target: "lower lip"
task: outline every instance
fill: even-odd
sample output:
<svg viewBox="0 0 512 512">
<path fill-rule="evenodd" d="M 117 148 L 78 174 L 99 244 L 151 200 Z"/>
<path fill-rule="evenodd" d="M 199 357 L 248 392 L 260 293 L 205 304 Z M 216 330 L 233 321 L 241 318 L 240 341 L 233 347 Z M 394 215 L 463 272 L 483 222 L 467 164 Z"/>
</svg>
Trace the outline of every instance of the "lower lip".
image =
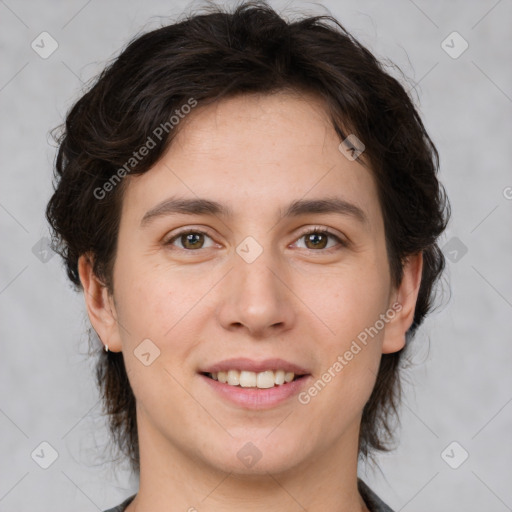
<svg viewBox="0 0 512 512">
<path fill-rule="evenodd" d="M 230 402 L 242 407 L 252 409 L 265 409 L 277 406 L 293 396 L 298 394 L 301 389 L 305 387 L 310 375 L 305 376 L 291 382 L 265 389 L 253 388 L 246 388 L 225 384 L 201 374 L 200 377 L 204 379 L 211 388 Z"/>
</svg>

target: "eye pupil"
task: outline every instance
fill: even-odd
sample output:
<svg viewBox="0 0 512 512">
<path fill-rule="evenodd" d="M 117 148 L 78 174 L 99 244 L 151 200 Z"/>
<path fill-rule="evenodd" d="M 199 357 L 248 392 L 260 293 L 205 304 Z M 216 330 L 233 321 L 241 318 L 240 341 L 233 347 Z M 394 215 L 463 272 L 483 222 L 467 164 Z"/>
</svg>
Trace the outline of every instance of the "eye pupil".
<svg viewBox="0 0 512 512">
<path fill-rule="evenodd" d="M 314 248 L 324 248 L 326 244 L 327 238 L 323 233 L 310 233 L 307 237 L 307 242 L 312 242 Z M 318 238 L 323 238 L 323 240 L 319 241 Z"/>
<path fill-rule="evenodd" d="M 198 243 L 200 246 L 203 241 L 203 235 L 199 233 L 189 233 L 185 235 L 182 235 L 182 241 L 183 247 L 190 248 L 197 248 Z M 192 245 L 192 247 L 189 246 Z"/>
</svg>

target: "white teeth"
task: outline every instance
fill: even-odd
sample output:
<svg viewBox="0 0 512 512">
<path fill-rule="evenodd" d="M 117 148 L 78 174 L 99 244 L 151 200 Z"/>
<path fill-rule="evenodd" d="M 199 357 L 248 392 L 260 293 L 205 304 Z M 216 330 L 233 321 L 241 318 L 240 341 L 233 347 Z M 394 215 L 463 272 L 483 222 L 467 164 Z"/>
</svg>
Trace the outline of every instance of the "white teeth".
<svg viewBox="0 0 512 512">
<path fill-rule="evenodd" d="M 239 383 L 241 387 L 256 387 L 257 383 L 257 378 L 256 373 L 247 371 L 240 371 Z"/>
<path fill-rule="evenodd" d="M 241 371 L 231 369 L 227 371 L 221 371 L 209 374 L 213 380 L 217 380 L 222 383 L 226 383 L 232 386 L 238 386 L 246 388 L 254 388 L 256 387 L 262 389 L 271 388 L 277 385 L 283 385 L 285 382 L 288 383 L 294 380 L 295 376 L 294 372 L 286 372 L 282 370 L 273 371 L 269 370 L 261 372 Z"/>
<path fill-rule="evenodd" d="M 274 387 L 274 372 L 272 371 L 265 371 L 257 374 L 257 383 L 256 383 L 258 388 L 269 388 Z"/>
<path fill-rule="evenodd" d="M 280 385 L 284 384 L 285 380 L 285 374 L 284 370 L 277 370 L 275 373 L 275 384 Z"/>
<path fill-rule="evenodd" d="M 227 382 L 229 385 L 236 386 L 240 384 L 240 372 L 239 372 L 235 370 L 229 370 L 227 373 Z"/>
</svg>

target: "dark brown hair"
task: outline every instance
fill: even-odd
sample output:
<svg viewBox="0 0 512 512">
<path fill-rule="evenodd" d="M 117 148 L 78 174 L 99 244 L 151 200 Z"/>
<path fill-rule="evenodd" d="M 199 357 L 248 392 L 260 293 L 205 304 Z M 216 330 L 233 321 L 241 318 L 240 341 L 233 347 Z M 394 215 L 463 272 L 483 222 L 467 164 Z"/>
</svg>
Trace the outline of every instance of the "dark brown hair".
<svg viewBox="0 0 512 512">
<path fill-rule="evenodd" d="M 68 275 L 77 290 L 81 289 L 77 263 L 79 255 L 92 254 L 94 272 L 113 294 L 112 275 L 125 179 L 104 193 L 106 184 L 130 162 L 129 174 L 143 174 L 163 155 L 177 130 L 169 129 L 165 137 L 154 137 L 155 129 L 168 123 L 172 115 L 192 98 L 200 105 L 206 105 L 234 95 L 254 93 L 267 94 L 284 90 L 312 93 L 324 101 L 334 127 L 341 140 L 354 133 L 365 145 L 364 162 L 371 170 L 376 181 L 384 224 L 391 278 L 396 287 L 401 283 L 404 260 L 410 255 L 422 252 L 424 260 L 422 280 L 412 325 L 406 335 L 407 347 L 433 304 L 435 285 L 444 268 L 445 261 L 436 241 L 445 228 L 450 216 L 449 202 L 438 178 L 438 154 L 407 92 L 373 55 L 347 32 L 332 16 L 303 17 L 293 21 L 286 21 L 264 2 L 245 2 L 229 11 L 216 6 L 135 38 L 113 62 L 109 64 L 69 112 L 60 137 L 55 169 L 55 191 L 48 204 L 46 214 L 52 229 L 54 249 L 63 257 Z M 139 458 L 135 400 L 126 372 L 122 353 L 100 352 L 97 365 L 97 380 L 116 444 L 129 458 L 134 470 L 139 471 Z M 376 450 L 389 450 L 388 442 L 393 440 L 391 419 L 396 416 L 401 394 L 399 369 L 404 350 L 383 355 L 373 393 L 363 411 L 359 442 L 359 455 L 366 457 Z M 155 144 L 143 159 L 133 161 L 133 152 L 147 144 L 149 136 Z"/>
</svg>

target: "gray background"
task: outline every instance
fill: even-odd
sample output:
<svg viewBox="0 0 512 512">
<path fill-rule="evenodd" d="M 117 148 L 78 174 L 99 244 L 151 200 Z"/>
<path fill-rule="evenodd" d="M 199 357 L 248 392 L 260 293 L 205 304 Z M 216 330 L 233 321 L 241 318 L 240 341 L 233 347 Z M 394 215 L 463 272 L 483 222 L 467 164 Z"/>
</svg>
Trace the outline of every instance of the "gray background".
<svg viewBox="0 0 512 512">
<path fill-rule="evenodd" d="M 442 243 L 449 258 L 441 308 L 430 317 L 414 342 L 412 365 L 404 374 L 406 385 L 398 449 L 378 458 L 378 469 L 360 465 L 360 476 L 395 510 L 426 512 L 436 511 L 497 512 L 512 510 L 511 428 L 512 408 L 512 341 L 510 332 L 512 309 L 512 222 L 511 121 L 512 106 L 511 37 L 512 5 L 511 0 L 433 2 L 404 0 L 386 1 L 328 1 L 323 5 L 379 57 L 389 58 L 403 69 L 429 131 L 441 154 L 441 177 L 453 205 L 453 217 Z M 82 296 L 71 291 L 58 256 L 43 262 L 37 243 L 48 234 L 42 210 L 50 196 L 54 149 L 47 132 L 59 124 L 87 81 L 139 31 L 158 28 L 161 16 L 180 16 L 188 1 L 42 1 L 0 0 L 0 41 L 3 62 L 0 69 L 1 151 L 0 224 L 1 228 L 0 309 L 1 370 L 0 375 L 0 511 L 96 511 L 115 505 L 138 488 L 125 466 L 118 471 L 104 461 L 108 439 L 94 383 L 86 333 L 88 324 Z M 30 46 L 42 31 L 48 31 L 60 46 L 48 59 L 42 59 Z M 54 447 L 59 457 L 48 469 L 42 469 L 30 456 L 44 440 Z M 456 59 L 447 54 L 441 43 L 455 30 L 469 43 L 469 48 Z M 271 2 L 273 6 L 319 14 L 326 11 L 311 2 Z M 457 470 L 449 466 L 460 462 L 464 449 L 470 456 Z M 452 52 L 461 49 L 460 41 L 447 39 Z"/>
</svg>

